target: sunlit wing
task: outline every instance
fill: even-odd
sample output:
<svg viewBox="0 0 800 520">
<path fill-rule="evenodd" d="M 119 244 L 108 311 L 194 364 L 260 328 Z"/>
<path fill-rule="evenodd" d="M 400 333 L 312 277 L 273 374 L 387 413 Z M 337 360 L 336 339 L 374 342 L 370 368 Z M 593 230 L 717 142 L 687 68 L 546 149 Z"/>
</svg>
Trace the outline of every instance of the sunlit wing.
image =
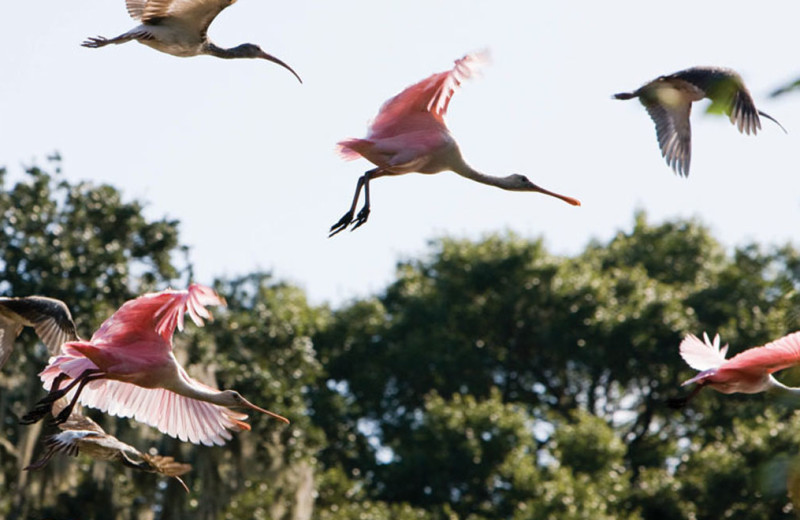
<svg viewBox="0 0 800 520">
<path fill-rule="evenodd" d="M 141 20 L 146 23 L 169 17 L 181 20 L 182 23 L 195 28 L 204 34 L 215 17 L 224 9 L 236 1 L 234 0 L 148 0 L 141 14 Z"/>
<path fill-rule="evenodd" d="M 442 125 L 452 96 L 464 80 L 473 76 L 482 64 L 488 61 L 488 53 L 482 52 L 467 55 L 456 61 L 453 70 L 434 74 L 423 80 L 407 88 L 400 93 L 384 103 L 370 126 L 368 137 L 379 137 L 409 114 L 420 112 L 430 112 Z"/>
<path fill-rule="evenodd" d="M 727 361 L 724 367 L 726 370 L 757 371 L 764 371 L 769 374 L 793 366 L 800 364 L 800 332 L 795 332 L 760 347 L 752 348 L 738 354 Z"/>
<path fill-rule="evenodd" d="M 658 142 L 663 156 L 670 167 L 678 174 L 682 176 L 688 176 L 691 158 L 691 131 L 689 118 L 691 109 L 691 102 L 687 101 L 683 96 L 677 93 L 673 96 L 669 95 L 671 89 L 663 89 L 659 95 L 659 99 L 640 99 L 655 124 Z"/>
<path fill-rule="evenodd" d="M 51 354 L 56 354 L 64 342 L 78 340 L 74 323 L 68 309 L 64 303 L 56 299 L 38 296 L 16 298 L 0 298 L 0 368 L 5 363 L 13 349 L 14 341 L 26 324 L 33 327 L 37 335 L 46 346 Z"/>
<path fill-rule="evenodd" d="M 686 81 L 700 88 L 712 102 L 711 111 L 719 111 L 728 115 L 732 123 L 736 125 L 739 131 L 748 134 L 756 134 L 761 127 L 758 112 L 751 96 L 739 74 L 730 69 L 715 67 L 695 67 L 671 75 L 671 77 Z"/>
<path fill-rule="evenodd" d="M 726 348 L 720 350 L 719 343 L 719 335 L 716 336 L 714 342 L 709 341 L 707 336 L 704 336 L 705 341 L 701 341 L 698 337 L 690 334 L 684 338 L 679 347 L 680 355 L 691 368 L 701 371 L 719 367 L 726 361 L 725 356 Z"/>
<path fill-rule="evenodd" d="M 80 401 L 83 405 L 98 409 L 108 414 L 120 417 L 131 417 L 137 421 L 153 426 L 163 433 L 184 441 L 206 445 L 222 445 L 232 438 L 230 431 L 249 430 L 249 424 L 242 422 L 248 416 L 214 404 L 188 398 L 161 388 L 149 389 L 126 383 L 110 380 L 101 380 L 88 384 L 80 396 Z"/>
</svg>

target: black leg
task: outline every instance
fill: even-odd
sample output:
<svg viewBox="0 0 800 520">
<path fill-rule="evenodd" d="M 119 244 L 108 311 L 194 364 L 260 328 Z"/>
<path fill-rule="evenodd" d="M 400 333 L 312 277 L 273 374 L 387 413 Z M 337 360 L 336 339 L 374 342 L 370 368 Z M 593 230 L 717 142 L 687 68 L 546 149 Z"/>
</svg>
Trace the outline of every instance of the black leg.
<svg viewBox="0 0 800 520">
<path fill-rule="evenodd" d="M 83 380 L 92 375 L 100 373 L 99 369 L 88 369 L 72 381 L 63 389 L 59 388 L 61 382 L 68 377 L 66 374 L 59 374 L 54 381 L 49 394 L 36 403 L 33 409 L 20 419 L 20 424 L 34 424 L 50 413 L 54 402 L 67 394 L 76 384 L 80 384 Z"/>
<path fill-rule="evenodd" d="M 680 410 L 686 407 L 691 399 L 693 399 L 700 391 L 705 386 L 702 384 L 697 384 L 692 390 L 689 394 L 683 397 L 667 399 L 666 403 L 668 407 L 676 410 Z"/>
<path fill-rule="evenodd" d="M 369 206 L 369 179 L 379 176 L 380 171 L 379 167 L 366 172 L 358 180 L 353 200 L 349 209 L 338 222 L 331 226 L 330 231 L 329 238 L 342 231 L 353 222 L 355 211 L 362 187 L 365 191 L 365 205 L 359 213 L 353 229 L 365 223 L 368 217 L 370 211 Z"/>
<path fill-rule="evenodd" d="M 80 395 L 87 384 L 98 379 L 102 379 L 106 376 L 101 373 L 97 373 L 100 371 L 96 371 L 89 374 L 84 373 L 80 379 L 80 382 L 72 399 L 68 405 L 58 413 L 53 420 L 53 424 L 61 424 L 67 421 L 79 399 Z"/>
</svg>

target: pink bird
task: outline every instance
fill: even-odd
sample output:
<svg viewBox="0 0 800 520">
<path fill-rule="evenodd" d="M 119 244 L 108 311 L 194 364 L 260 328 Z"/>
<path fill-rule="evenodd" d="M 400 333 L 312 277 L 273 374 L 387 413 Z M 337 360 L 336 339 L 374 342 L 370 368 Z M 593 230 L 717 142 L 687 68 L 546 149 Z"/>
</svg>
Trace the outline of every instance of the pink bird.
<svg viewBox="0 0 800 520">
<path fill-rule="evenodd" d="M 800 364 L 800 332 L 795 332 L 762 346 L 752 348 L 742 352 L 729 359 L 725 358 L 728 346 L 721 347 L 718 334 L 712 343 L 705 333 L 703 342 L 694 335 L 688 335 L 680 344 L 680 354 L 689 366 L 700 371 L 697 375 L 682 384 L 698 383 L 687 397 L 670 401 L 671 406 L 682 407 L 704 387 L 708 386 L 722 393 L 744 393 L 751 394 L 769 391 L 796 393 L 800 390 L 785 386 L 772 376 L 774 372 Z"/>
<path fill-rule="evenodd" d="M 254 405 L 233 390 L 220 391 L 192 379 L 179 364 L 173 353 L 172 337 L 175 329 L 183 329 L 185 312 L 199 326 L 212 317 L 204 306 L 226 303 L 211 288 L 194 284 L 184 291 L 169 290 L 147 294 L 127 302 L 101 325 L 89 341 L 72 341 L 62 345 L 61 354 L 53 358 L 40 375 L 45 387 L 51 391 L 21 422 L 28 425 L 48 415 L 53 402 L 70 393 L 70 404 L 57 415 L 56 422 L 66 422 L 76 402 L 121 417 L 129 417 L 157 428 L 162 432 L 185 441 L 207 445 L 221 445 L 232 438 L 229 431 L 249 430 L 245 414 L 232 411 L 228 407 L 244 407 L 269 415 L 287 423 L 288 419 Z M 59 386 L 66 379 L 72 379 L 63 389 Z"/>
<path fill-rule="evenodd" d="M 370 212 L 369 182 L 379 177 L 412 173 L 433 174 L 449 170 L 474 181 L 507 190 L 537 192 L 559 198 L 570 204 L 580 206 L 579 200 L 542 189 L 523 175 L 515 174 L 504 177 L 489 176 L 475 170 L 464 161 L 458 146 L 445 124 L 444 120 L 451 98 L 462 81 L 473 76 L 479 65 L 486 61 L 486 53 L 468 54 L 456 62 L 452 70 L 435 74 L 409 87 L 383 104 L 377 116 L 370 126 L 366 139 L 348 139 L 338 143 L 339 149 L 344 158 L 350 160 L 362 157 L 377 165 L 359 178 L 351 206 L 341 219 L 330 228 L 330 237 L 352 225 L 351 231 L 366 223 Z M 355 211 L 362 188 L 365 196 L 364 205 L 354 220 Z"/>
</svg>

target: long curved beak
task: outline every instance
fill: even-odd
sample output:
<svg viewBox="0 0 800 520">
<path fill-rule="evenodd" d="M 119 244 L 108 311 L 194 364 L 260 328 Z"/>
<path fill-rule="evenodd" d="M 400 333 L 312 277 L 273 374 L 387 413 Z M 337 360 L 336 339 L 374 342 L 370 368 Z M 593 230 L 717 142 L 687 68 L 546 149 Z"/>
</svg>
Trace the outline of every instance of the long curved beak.
<svg viewBox="0 0 800 520">
<path fill-rule="evenodd" d="M 262 51 L 259 57 L 277 64 L 283 67 L 292 73 L 298 80 L 302 84 L 302 80 L 299 76 L 288 64 L 276 57 L 267 53 Z"/>
<path fill-rule="evenodd" d="M 259 412 L 265 414 L 281 421 L 287 424 L 290 424 L 290 421 L 286 418 L 282 416 L 267 410 L 259 407 L 242 398 L 242 404 L 246 407 Z"/>
</svg>

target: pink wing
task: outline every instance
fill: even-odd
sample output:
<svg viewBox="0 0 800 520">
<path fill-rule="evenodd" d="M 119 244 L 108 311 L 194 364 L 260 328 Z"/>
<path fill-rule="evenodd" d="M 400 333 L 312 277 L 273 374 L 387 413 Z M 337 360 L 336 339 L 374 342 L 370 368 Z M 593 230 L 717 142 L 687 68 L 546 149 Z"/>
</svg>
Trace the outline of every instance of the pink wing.
<svg viewBox="0 0 800 520">
<path fill-rule="evenodd" d="M 800 331 L 790 334 L 760 347 L 752 348 L 738 354 L 726 362 L 721 368 L 725 370 L 734 370 L 746 372 L 764 372 L 770 374 L 783 369 L 800 364 Z"/>
<path fill-rule="evenodd" d="M 184 324 L 184 313 L 188 312 L 191 319 L 199 326 L 203 326 L 203 317 L 210 320 L 211 316 L 204 305 L 225 305 L 224 300 L 208 287 L 193 283 L 188 290 L 179 291 L 169 290 L 146 294 L 127 302 L 102 324 L 92 337 L 91 342 L 99 347 L 123 347 L 132 343 L 155 340 L 154 334 L 171 343 L 172 336 L 176 328 L 182 331 Z"/>
<path fill-rule="evenodd" d="M 464 80 L 473 76 L 480 66 L 488 61 L 488 52 L 483 51 L 478 53 L 469 54 L 456 61 L 452 70 L 435 74 L 407 88 L 397 95 L 385 102 L 380 109 L 378 114 L 371 123 L 368 133 L 368 139 L 376 139 L 396 133 L 392 130 L 398 125 L 402 125 L 405 118 L 412 114 L 423 113 L 430 113 L 440 124 L 444 125 L 444 117 L 446 113 L 451 99 L 456 90 Z M 359 152 L 346 146 L 347 141 L 343 141 L 340 145 L 340 152 L 345 159 L 353 159 L 360 156 Z"/>
</svg>

